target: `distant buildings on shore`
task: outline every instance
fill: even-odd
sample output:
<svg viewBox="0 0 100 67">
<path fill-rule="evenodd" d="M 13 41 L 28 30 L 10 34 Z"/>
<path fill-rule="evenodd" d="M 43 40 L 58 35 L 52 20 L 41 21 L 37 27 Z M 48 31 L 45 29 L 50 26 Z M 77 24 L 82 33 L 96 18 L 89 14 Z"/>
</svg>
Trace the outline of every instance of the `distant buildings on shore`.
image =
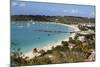
<svg viewBox="0 0 100 67">
<path fill-rule="evenodd" d="M 80 27 L 81 26 L 93 27 L 95 26 L 95 23 L 79 23 Z"/>
</svg>

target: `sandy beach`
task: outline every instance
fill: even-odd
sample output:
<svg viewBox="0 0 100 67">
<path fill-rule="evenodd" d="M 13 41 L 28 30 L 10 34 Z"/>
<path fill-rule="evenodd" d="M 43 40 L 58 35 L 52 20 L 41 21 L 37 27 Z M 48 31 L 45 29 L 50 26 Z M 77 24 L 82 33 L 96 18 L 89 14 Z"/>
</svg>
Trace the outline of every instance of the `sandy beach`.
<svg viewBox="0 0 100 67">
<path fill-rule="evenodd" d="M 53 49 L 52 48 L 52 47 L 56 47 L 57 45 L 61 45 L 61 41 L 68 41 L 68 39 L 69 41 L 68 36 L 67 38 L 59 40 L 59 41 L 54 42 L 50 43 L 46 46 L 44 47 L 38 48 L 37 47 L 38 51 L 42 49 L 46 51 L 49 50 Z M 24 53 L 25 56 L 29 57 L 29 59 L 35 57 L 35 56 L 39 56 L 41 54 L 37 53 L 33 53 L 32 49 L 31 51 Z M 78 25 L 70 25 L 59 23 L 52 23 L 54 24 L 58 24 L 62 25 L 73 28 L 75 32 L 76 31 L 80 31 L 77 26 Z M 69 37 L 70 37 L 74 38 L 76 34 L 77 33 L 72 33 Z M 54 46 L 54 44 L 55 44 L 55 45 Z"/>
</svg>

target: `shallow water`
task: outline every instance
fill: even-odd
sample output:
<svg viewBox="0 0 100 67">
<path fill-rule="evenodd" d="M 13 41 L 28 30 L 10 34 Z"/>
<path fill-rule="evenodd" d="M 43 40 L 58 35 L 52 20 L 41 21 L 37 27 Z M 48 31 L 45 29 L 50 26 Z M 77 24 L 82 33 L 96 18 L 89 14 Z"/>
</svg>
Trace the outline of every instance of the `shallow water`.
<svg viewBox="0 0 100 67">
<path fill-rule="evenodd" d="M 47 24 L 44 22 L 41 23 L 37 22 L 29 22 L 31 21 L 27 22 L 23 21 L 24 22 L 20 21 L 16 21 L 18 22 L 12 21 L 11 24 L 11 49 L 14 48 L 18 49 L 16 48 L 21 48 L 22 51 L 25 52 L 32 50 L 34 48 L 40 48 L 46 46 L 51 43 L 54 43 L 60 40 L 65 39 L 65 38 L 70 36 L 70 33 L 57 33 L 53 32 L 55 33 L 51 32 L 47 32 L 35 31 L 33 30 L 48 30 L 52 31 L 50 30 L 59 31 L 63 31 L 68 32 L 73 31 L 73 29 L 69 27 L 63 25 L 57 24 Z"/>
</svg>

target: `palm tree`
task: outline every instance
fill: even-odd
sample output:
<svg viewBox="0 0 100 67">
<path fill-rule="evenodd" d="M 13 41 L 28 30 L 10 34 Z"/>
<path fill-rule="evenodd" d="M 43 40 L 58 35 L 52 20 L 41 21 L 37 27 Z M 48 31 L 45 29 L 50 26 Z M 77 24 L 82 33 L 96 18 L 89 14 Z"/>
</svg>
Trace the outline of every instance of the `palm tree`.
<svg viewBox="0 0 100 67">
<path fill-rule="evenodd" d="M 37 48 L 34 48 L 33 50 L 33 54 L 34 53 L 38 52 Z"/>
<path fill-rule="evenodd" d="M 10 54 L 12 54 L 11 57 L 11 65 L 14 64 L 12 65 L 19 66 L 27 64 L 27 59 L 25 58 L 24 57 L 23 53 L 22 53 L 20 48 L 16 49 Z"/>
<path fill-rule="evenodd" d="M 68 42 L 66 41 L 62 41 L 62 45 L 68 47 Z"/>
<path fill-rule="evenodd" d="M 42 49 L 38 52 L 41 53 L 41 56 L 44 56 L 46 52 Z"/>
<path fill-rule="evenodd" d="M 75 39 L 74 41 L 72 37 L 69 37 L 69 43 L 75 43 Z"/>
</svg>

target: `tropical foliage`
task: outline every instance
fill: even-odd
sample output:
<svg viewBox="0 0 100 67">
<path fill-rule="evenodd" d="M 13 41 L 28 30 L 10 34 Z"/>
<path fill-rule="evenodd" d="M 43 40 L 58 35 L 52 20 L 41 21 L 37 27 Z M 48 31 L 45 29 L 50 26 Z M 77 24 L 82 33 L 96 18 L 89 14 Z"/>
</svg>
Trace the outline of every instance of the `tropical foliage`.
<svg viewBox="0 0 100 67">
<path fill-rule="evenodd" d="M 81 42 L 82 41 L 78 40 L 78 37 L 74 39 L 73 40 L 70 36 L 69 41 L 62 41 L 61 45 L 55 46 L 57 47 L 52 47 L 52 50 L 48 50 L 46 51 L 42 50 L 38 51 L 37 48 L 34 48 L 33 51 L 33 56 L 35 51 L 35 53 L 40 53 L 40 55 L 38 56 L 36 56 L 30 59 L 27 57 L 25 57 L 21 51 L 21 49 L 17 49 L 17 50 L 14 49 L 11 56 L 11 64 L 16 66 L 29 65 L 45 64 L 51 64 L 64 63 L 68 63 L 73 62 L 71 63 L 76 62 L 82 62 L 86 61 L 91 54 L 92 53 L 88 50 L 93 49 L 95 49 L 95 40 L 90 38 L 94 36 L 92 35 L 88 36 L 85 36 L 86 40 L 87 41 Z M 69 46 L 70 43 L 72 43 L 76 45 L 70 50 L 68 46 Z M 79 36 L 79 34 L 78 34 L 75 36 Z M 87 45 L 82 45 L 82 44 L 86 44 Z"/>
</svg>

